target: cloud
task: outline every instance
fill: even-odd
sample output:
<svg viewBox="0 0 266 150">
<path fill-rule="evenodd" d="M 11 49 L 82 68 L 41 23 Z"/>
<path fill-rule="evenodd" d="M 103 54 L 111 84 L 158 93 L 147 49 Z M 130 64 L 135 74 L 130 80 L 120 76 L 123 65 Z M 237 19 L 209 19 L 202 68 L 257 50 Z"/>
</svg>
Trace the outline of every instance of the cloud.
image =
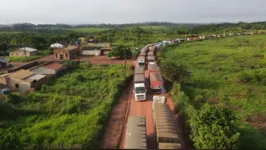
<svg viewBox="0 0 266 150">
<path fill-rule="evenodd" d="M 42 23 L 68 23 L 72 24 L 87 23 L 130 23 L 135 22 L 158 21 L 178 22 L 183 23 L 185 22 L 190 23 L 222 22 L 254 21 L 263 21 L 266 17 L 266 9 L 264 9 L 266 2 L 265 0 L 188 0 L 95 0 L 97 1 L 89 0 L 11 0 L 2 0 L 0 3 L 1 8 L 0 11 L 0 23 L 3 24 L 23 22 Z"/>
</svg>

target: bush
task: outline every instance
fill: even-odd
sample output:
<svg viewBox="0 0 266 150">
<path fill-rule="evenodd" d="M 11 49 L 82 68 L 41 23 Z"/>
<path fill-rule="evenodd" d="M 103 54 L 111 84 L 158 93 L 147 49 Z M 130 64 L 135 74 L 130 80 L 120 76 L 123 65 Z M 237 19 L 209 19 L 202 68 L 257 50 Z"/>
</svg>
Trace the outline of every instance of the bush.
<svg viewBox="0 0 266 150">
<path fill-rule="evenodd" d="M 234 149 L 239 148 L 239 139 L 240 133 L 237 133 L 234 124 L 234 118 L 231 112 L 222 107 L 213 105 L 205 104 L 198 112 L 198 113 L 192 116 L 189 121 L 192 131 L 191 138 L 194 142 L 194 146 L 198 149 Z"/>
</svg>

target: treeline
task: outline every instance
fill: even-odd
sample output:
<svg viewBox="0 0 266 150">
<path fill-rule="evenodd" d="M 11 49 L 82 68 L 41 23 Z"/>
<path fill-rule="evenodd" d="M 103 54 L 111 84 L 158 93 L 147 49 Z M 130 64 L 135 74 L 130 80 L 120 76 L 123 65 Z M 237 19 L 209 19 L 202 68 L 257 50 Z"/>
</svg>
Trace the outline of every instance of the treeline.
<svg viewBox="0 0 266 150">
<path fill-rule="evenodd" d="M 50 45 L 51 44 L 57 42 L 66 42 L 72 44 L 83 34 L 79 33 L 64 33 L 62 34 L 55 32 L 53 34 L 47 33 L 4 33 L 0 34 L 0 55 L 6 55 L 9 51 L 10 50 L 14 48 L 24 46 L 31 47 L 35 48 L 39 50 L 45 50 L 49 49 Z"/>
</svg>

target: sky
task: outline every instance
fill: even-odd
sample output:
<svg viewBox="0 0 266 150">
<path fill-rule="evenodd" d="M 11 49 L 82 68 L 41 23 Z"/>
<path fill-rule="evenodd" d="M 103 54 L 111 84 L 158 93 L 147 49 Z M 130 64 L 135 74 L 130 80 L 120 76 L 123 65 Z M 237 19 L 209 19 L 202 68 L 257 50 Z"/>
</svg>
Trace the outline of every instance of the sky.
<svg viewBox="0 0 266 150">
<path fill-rule="evenodd" d="M 247 22 L 266 21 L 266 0 L 0 0 L 0 24 L 24 23 L 45 24 L 54 24 L 58 23 L 73 24 L 92 24 L 109 23 L 113 24 L 128 23 L 137 23 L 158 21 L 180 23 L 209 23 L 232 22 L 237 22 L 242 21 Z"/>
</svg>

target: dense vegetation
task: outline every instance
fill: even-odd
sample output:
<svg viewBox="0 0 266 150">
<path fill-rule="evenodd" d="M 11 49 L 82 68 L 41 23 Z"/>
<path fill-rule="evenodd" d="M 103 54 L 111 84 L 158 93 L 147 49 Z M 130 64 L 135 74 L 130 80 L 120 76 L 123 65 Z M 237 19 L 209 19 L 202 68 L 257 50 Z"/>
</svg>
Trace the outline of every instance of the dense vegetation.
<svg viewBox="0 0 266 150">
<path fill-rule="evenodd" d="M 31 93 L 28 95 L 23 95 L 11 94 L 5 98 L 0 103 L 0 143 L 5 143 L 4 145 L 0 145 L 0 149 L 14 148 L 10 146 L 15 144 L 19 147 L 19 143 L 28 144 L 82 144 L 84 147 L 92 149 L 99 148 L 99 139 L 102 135 L 104 126 L 111 110 L 112 106 L 118 98 L 120 92 L 124 85 L 126 80 L 131 74 L 129 67 L 125 67 L 124 65 L 112 65 L 108 66 L 94 65 L 87 63 L 83 63 L 73 69 L 73 64 L 69 63 L 65 64 L 72 68 L 71 71 L 47 85 L 43 86 L 41 91 Z M 127 69 L 126 74 L 123 69 Z"/>
<path fill-rule="evenodd" d="M 165 51 L 160 54 L 160 59 L 162 66 L 164 62 L 169 61 L 176 63 L 175 67 L 182 66 L 187 69 L 179 70 L 182 73 L 189 71 L 192 78 L 183 81 L 182 87 L 178 84 L 174 84 L 172 90 L 172 94 L 177 104 L 186 118 L 191 129 L 190 134 L 195 147 L 200 149 L 205 148 L 236 148 L 236 147 L 248 149 L 262 149 L 266 148 L 265 125 L 265 115 L 266 111 L 265 107 L 266 101 L 265 96 L 266 90 L 265 83 L 266 71 L 265 73 L 266 61 L 265 57 L 266 49 L 266 35 L 255 35 L 252 36 L 228 37 L 223 39 L 216 39 L 182 44 L 174 47 L 168 47 Z M 173 76 L 175 81 L 179 81 L 179 76 Z M 168 72 L 163 72 L 164 78 Z M 215 140 L 220 142 L 213 142 Z"/>
</svg>

